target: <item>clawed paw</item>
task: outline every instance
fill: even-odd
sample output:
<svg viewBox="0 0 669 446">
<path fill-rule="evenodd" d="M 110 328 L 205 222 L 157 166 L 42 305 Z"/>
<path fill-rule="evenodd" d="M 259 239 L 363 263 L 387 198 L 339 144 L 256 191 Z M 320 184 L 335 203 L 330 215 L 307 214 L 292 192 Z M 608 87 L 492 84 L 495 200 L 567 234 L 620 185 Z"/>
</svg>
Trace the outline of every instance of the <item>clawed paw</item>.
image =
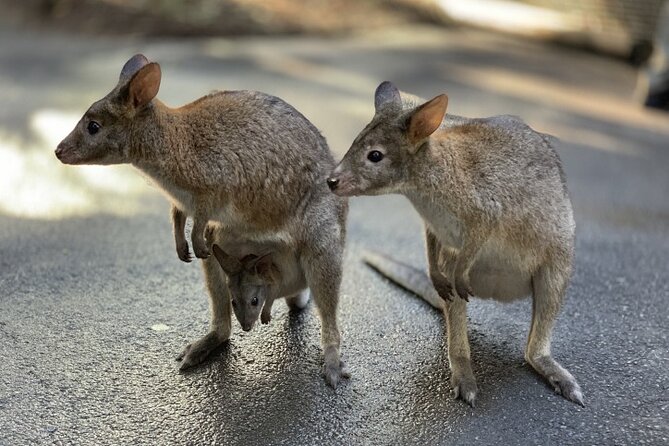
<svg viewBox="0 0 669 446">
<path fill-rule="evenodd" d="M 477 394 L 478 391 L 476 382 L 473 376 L 469 377 L 466 376 L 462 377 L 453 377 L 451 381 L 453 388 L 453 396 L 457 399 L 461 399 L 472 407 L 474 407 Z"/>
<path fill-rule="evenodd" d="M 581 389 L 577 382 L 573 379 L 566 379 L 563 377 L 558 378 L 550 377 L 549 380 L 556 393 L 561 395 L 568 400 L 573 402 L 583 407 L 585 407 L 583 396 Z"/>
<path fill-rule="evenodd" d="M 189 263 L 193 260 L 193 256 L 191 254 L 189 250 L 189 247 L 187 243 L 183 244 L 178 244 L 177 247 L 177 253 L 180 260 L 184 262 Z"/>
<path fill-rule="evenodd" d="M 206 259 L 210 257 L 211 253 L 209 249 L 204 244 L 200 246 L 194 245 L 193 249 L 195 254 L 195 257 L 202 259 Z"/>
<path fill-rule="evenodd" d="M 271 321 L 271 315 L 272 314 L 263 312 L 261 315 L 261 323 L 266 325 L 267 324 Z"/>
<path fill-rule="evenodd" d="M 206 335 L 197 341 L 189 344 L 185 347 L 181 353 L 177 356 L 176 360 L 181 362 L 179 369 L 183 371 L 203 363 L 210 355 L 213 351 L 223 344 L 228 339 L 223 339 L 215 332 L 211 332 Z"/>
<path fill-rule="evenodd" d="M 334 389 L 336 389 L 341 379 L 349 379 L 351 376 L 344 362 L 340 360 L 338 363 L 332 364 L 325 364 L 324 369 L 324 374 L 326 382 Z"/>
<path fill-rule="evenodd" d="M 456 284 L 455 288 L 458 296 L 466 301 L 469 301 L 469 296 L 474 295 L 468 282 L 463 279 L 456 279 Z"/>
</svg>

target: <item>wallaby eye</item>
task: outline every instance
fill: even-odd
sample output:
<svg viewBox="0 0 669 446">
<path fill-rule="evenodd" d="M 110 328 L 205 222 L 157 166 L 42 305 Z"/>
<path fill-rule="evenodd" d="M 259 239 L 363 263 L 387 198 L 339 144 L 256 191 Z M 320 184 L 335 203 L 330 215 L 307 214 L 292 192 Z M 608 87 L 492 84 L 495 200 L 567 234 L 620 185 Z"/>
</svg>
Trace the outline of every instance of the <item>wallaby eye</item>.
<svg viewBox="0 0 669 446">
<path fill-rule="evenodd" d="M 374 163 L 380 162 L 384 157 L 383 153 L 377 150 L 373 150 L 369 152 L 367 156 L 368 160 L 369 160 Z"/>
<path fill-rule="evenodd" d="M 95 121 L 90 121 L 87 126 L 87 130 L 90 135 L 94 135 L 95 134 L 100 130 L 101 126 L 100 124 Z"/>
<path fill-rule="evenodd" d="M 231 302 L 233 307 L 236 307 L 237 306 L 237 302 L 234 298 Z"/>
<path fill-rule="evenodd" d="M 251 305 L 253 306 L 257 306 L 258 304 L 258 299 L 257 297 L 253 297 L 251 301 Z"/>
</svg>

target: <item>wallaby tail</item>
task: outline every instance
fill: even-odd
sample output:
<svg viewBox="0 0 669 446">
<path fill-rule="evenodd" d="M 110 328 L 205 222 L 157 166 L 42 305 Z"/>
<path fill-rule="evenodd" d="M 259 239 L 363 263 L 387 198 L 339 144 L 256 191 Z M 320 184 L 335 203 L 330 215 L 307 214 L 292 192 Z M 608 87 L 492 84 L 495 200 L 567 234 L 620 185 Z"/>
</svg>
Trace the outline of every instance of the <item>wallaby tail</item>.
<svg viewBox="0 0 669 446">
<path fill-rule="evenodd" d="M 382 275 L 396 284 L 420 297 L 435 308 L 440 310 L 444 308 L 444 302 L 432 284 L 427 274 L 421 270 L 397 261 L 389 257 L 375 252 L 365 251 L 362 257 L 364 262 Z"/>
</svg>

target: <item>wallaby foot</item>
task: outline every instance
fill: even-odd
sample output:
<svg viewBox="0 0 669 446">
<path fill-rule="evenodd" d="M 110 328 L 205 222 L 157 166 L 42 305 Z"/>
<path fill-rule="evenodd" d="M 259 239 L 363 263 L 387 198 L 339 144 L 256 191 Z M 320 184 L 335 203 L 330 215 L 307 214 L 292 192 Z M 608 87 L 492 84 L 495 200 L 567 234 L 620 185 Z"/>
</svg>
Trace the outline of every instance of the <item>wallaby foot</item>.
<svg viewBox="0 0 669 446">
<path fill-rule="evenodd" d="M 567 399 L 584 407 L 583 395 L 579 385 L 571 374 L 552 358 L 550 347 L 552 330 L 562 303 L 569 275 L 569 267 L 565 265 L 558 267 L 554 265 L 543 265 L 532 278 L 533 290 L 533 309 L 531 326 L 525 353 L 525 358 L 530 365 L 552 385 L 555 391 Z"/>
<path fill-rule="evenodd" d="M 210 331 L 207 335 L 196 341 L 187 345 L 181 353 L 177 356 L 176 360 L 181 361 L 180 370 L 184 370 L 200 364 L 206 360 L 214 350 L 215 350 L 228 340 L 228 338 L 223 336 L 217 331 Z"/>
<path fill-rule="evenodd" d="M 526 358 L 529 364 L 541 375 L 549 382 L 556 392 L 570 401 L 585 407 L 582 391 L 579 385 L 573 376 L 550 356 L 544 356 L 536 358 Z"/>
<path fill-rule="evenodd" d="M 215 350 L 229 339 L 231 331 L 231 307 L 226 278 L 216 258 L 212 257 L 202 261 L 203 269 L 209 295 L 211 314 L 210 331 L 202 338 L 186 346 L 177 359 L 182 362 L 179 370 L 184 370 L 202 363 Z"/>
<path fill-rule="evenodd" d="M 453 388 L 453 395 L 455 399 L 460 398 L 474 408 L 474 405 L 478 390 L 475 377 L 474 378 L 469 358 L 453 358 L 450 360 L 451 376 L 451 384 Z"/>
<path fill-rule="evenodd" d="M 321 323 L 321 343 L 324 354 L 324 375 L 326 382 L 335 389 L 342 378 L 349 378 L 349 374 L 340 358 L 340 334 L 337 321 L 337 310 L 342 272 L 342 248 L 338 240 L 327 243 L 321 240 L 321 246 L 316 245 L 302 255 L 301 261 L 309 289 L 311 290 Z M 340 228 L 327 228 L 327 232 L 332 233 Z"/>
<path fill-rule="evenodd" d="M 307 307 L 310 299 L 310 294 L 309 290 L 305 290 L 300 293 L 293 296 L 286 297 L 286 303 L 291 311 L 299 311 Z"/>
<path fill-rule="evenodd" d="M 349 379 L 351 376 L 344 362 L 340 358 L 339 349 L 331 345 L 324 350 L 324 367 L 323 371 L 326 382 L 334 389 L 336 389 L 338 384 L 341 379 Z"/>
</svg>

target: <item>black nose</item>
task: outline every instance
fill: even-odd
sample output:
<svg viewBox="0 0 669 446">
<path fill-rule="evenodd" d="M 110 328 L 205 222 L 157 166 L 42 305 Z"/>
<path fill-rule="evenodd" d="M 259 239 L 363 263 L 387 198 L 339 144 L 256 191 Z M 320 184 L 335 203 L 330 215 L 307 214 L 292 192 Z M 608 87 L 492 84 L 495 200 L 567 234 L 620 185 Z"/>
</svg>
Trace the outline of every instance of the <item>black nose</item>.
<svg viewBox="0 0 669 446">
<path fill-rule="evenodd" d="M 330 190 L 333 191 L 336 189 L 339 183 L 339 179 L 337 178 L 332 177 L 327 179 L 327 183 Z"/>
</svg>

